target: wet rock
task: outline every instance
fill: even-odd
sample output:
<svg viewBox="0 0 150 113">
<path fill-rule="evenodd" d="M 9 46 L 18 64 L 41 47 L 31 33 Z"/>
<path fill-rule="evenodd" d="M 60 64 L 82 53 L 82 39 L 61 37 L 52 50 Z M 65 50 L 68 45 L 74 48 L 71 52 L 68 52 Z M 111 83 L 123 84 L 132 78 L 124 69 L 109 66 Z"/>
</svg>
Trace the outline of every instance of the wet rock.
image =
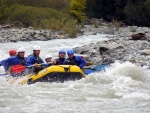
<svg viewBox="0 0 150 113">
<path fill-rule="evenodd" d="M 149 49 L 150 45 L 148 42 L 145 42 L 141 43 L 140 49 L 142 50 L 147 49 Z"/>
<path fill-rule="evenodd" d="M 150 51 L 150 45 L 147 37 L 150 37 L 150 29 L 145 27 L 129 26 L 120 28 L 119 29 L 118 31 L 114 31 L 114 35 L 109 35 L 107 38 L 109 39 L 106 41 L 100 41 L 95 44 L 90 44 L 83 47 L 79 47 L 77 48 L 77 52 L 81 53 L 84 55 L 89 55 L 90 60 L 94 63 L 96 64 L 100 64 L 104 60 L 104 56 L 107 55 L 115 61 L 116 60 L 121 62 L 130 61 L 130 58 L 134 58 L 135 61 L 140 64 L 145 65 L 150 65 L 150 54 L 149 49 Z M 90 32 L 93 30 L 95 30 L 92 32 L 103 33 L 107 31 L 108 30 L 104 29 L 108 27 L 104 26 L 102 31 L 100 26 L 96 29 L 91 28 L 93 29 Z M 142 37 L 132 40 L 129 40 L 132 34 L 139 34 L 137 35 Z M 91 26 L 85 26 L 87 27 L 86 32 L 89 31 L 90 27 Z M 133 32 L 132 30 L 134 29 L 135 31 Z"/>
<path fill-rule="evenodd" d="M 96 46 L 97 47 L 103 47 L 107 48 L 107 49 L 104 54 L 107 54 L 112 56 L 115 60 L 128 61 L 129 59 L 129 57 L 133 57 L 137 60 L 143 61 L 144 62 L 148 62 L 149 65 L 150 60 L 149 62 L 148 58 L 144 58 L 148 56 L 144 56 L 150 54 L 148 53 L 150 52 L 146 51 L 146 53 L 142 51 L 140 51 L 138 50 L 149 50 L 150 49 L 150 45 L 148 41 L 148 37 L 150 37 L 150 29 L 146 27 L 129 26 L 126 27 L 122 27 L 117 31 L 115 31 L 115 35 L 111 35 L 111 36 L 107 38 L 109 39 L 108 41 L 98 42 Z M 133 40 L 129 40 L 129 37 L 134 34 L 138 34 L 146 37 L 146 40 L 139 40 L 135 41 Z M 119 46 L 118 49 L 112 49 L 116 47 L 108 47 L 113 44 Z M 133 29 L 135 30 L 134 32 L 132 31 Z M 97 58 L 99 57 L 101 56 L 97 56 Z M 92 50 L 91 47 L 90 50 Z M 145 55 L 142 55 L 143 53 Z M 140 53 L 142 52 L 142 54 Z M 116 53 L 116 57 L 115 55 Z M 104 45 L 106 46 L 103 46 Z"/>
<path fill-rule="evenodd" d="M 0 37 L 2 37 L 2 41 L 1 39 L 0 42 L 9 42 L 24 41 L 34 41 L 39 40 L 44 41 L 58 38 L 62 38 L 64 36 L 54 37 L 57 33 L 58 35 L 58 33 L 52 30 L 34 30 L 32 27 L 28 28 L 9 28 L 5 29 L 1 27 L 0 33 Z"/>
<path fill-rule="evenodd" d="M 144 56 L 150 55 L 150 50 L 145 49 L 138 52 L 142 55 L 146 55 Z"/>
<path fill-rule="evenodd" d="M 80 52 L 80 54 L 84 54 L 88 52 L 88 50 L 84 50 Z"/>
<path fill-rule="evenodd" d="M 13 26 L 13 24 L 5 24 L 0 27 L 6 29 L 8 28 L 12 28 Z"/>
<path fill-rule="evenodd" d="M 133 37 L 129 40 L 146 40 L 146 36 L 145 38 L 146 35 L 143 33 L 137 33 L 139 34 L 134 34 L 130 36 Z"/>
<path fill-rule="evenodd" d="M 85 60 L 93 62 L 96 65 L 102 63 L 102 60 L 103 62 L 105 54 L 107 57 L 107 55 L 114 60 L 118 60 L 122 62 L 131 60 L 128 58 L 132 57 L 137 61 L 141 62 L 144 65 L 150 65 L 150 42 L 149 44 L 150 38 L 150 28 L 146 27 L 129 26 L 121 27 L 118 29 L 111 23 L 107 23 L 103 21 L 95 20 L 91 20 L 93 21 L 89 23 L 93 25 L 85 25 L 83 29 L 81 30 L 82 34 L 89 35 L 96 35 L 97 33 L 104 34 L 112 34 L 107 36 L 108 40 L 106 41 L 100 41 L 96 43 L 92 43 L 88 45 L 83 46 L 74 48 L 75 52 L 76 53 L 80 55 L 85 56 Z M 42 41 L 49 40 L 59 38 L 63 38 L 67 37 L 59 32 L 57 32 L 53 30 L 35 30 L 31 27 L 32 28 L 2 28 L 0 27 L 1 28 L 0 33 L 0 42 L 5 43 L 3 42 L 8 42 L 13 41 L 11 42 L 20 41 L 25 41 L 44 40 Z M 98 23 L 99 24 L 94 24 L 94 23 Z M 131 39 L 133 40 L 128 40 Z"/>
<path fill-rule="evenodd" d="M 106 47 L 99 47 L 99 53 L 102 54 L 107 51 L 110 50 Z"/>
</svg>

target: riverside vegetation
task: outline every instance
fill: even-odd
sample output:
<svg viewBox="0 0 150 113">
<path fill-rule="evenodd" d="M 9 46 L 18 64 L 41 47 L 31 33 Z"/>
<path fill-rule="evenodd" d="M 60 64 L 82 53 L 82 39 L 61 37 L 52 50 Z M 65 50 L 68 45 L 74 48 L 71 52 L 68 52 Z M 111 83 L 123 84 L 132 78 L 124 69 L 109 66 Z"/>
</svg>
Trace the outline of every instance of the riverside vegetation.
<svg viewBox="0 0 150 113">
<path fill-rule="evenodd" d="M 31 26 L 35 29 L 49 29 L 57 31 L 61 31 L 65 34 L 68 34 L 68 37 L 76 37 L 76 34 L 79 33 L 84 24 L 88 22 L 86 21 L 92 18 L 102 18 L 106 21 L 119 21 L 116 25 L 118 29 L 121 25 L 120 22 L 129 25 L 150 26 L 150 1 L 148 0 L 54 0 L 4 0 L 0 0 L 0 24 L 5 25 L 9 23 L 10 24 L 16 27 L 27 27 Z M 97 26 L 96 24 L 95 27 Z"/>
<path fill-rule="evenodd" d="M 56 1 L 50 0 L 25 0 L 27 1 L 21 0 L 0 0 L 0 23 L 5 25 L 9 23 L 10 24 L 16 27 L 29 27 L 31 26 L 35 28 L 33 29 L 51 29 L 57 31 L 62 31 L 66 34 L 68 34 L 68 37 L 75 37 L 76 33 L 80 30 L 80 25 L 78 24 L 78 20 L 72 17 L 69 12 L 70 10 L 71 12 L 71 6 L 69 6 L 73 3 L 69 0 L 54 0 Z"/>
</svg>

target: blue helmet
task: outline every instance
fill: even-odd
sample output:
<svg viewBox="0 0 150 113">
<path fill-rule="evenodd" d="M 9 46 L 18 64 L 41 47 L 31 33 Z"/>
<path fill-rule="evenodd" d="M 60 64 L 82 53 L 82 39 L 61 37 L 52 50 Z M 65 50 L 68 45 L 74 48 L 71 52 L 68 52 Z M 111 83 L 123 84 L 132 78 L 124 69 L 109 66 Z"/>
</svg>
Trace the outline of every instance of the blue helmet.
<svg viewBox="0 0 150 113">
<path fill-rule="evenodd" d="M 74 54 L 74 50 L 73 49 L 69 49 L 67 52 L 68 55 L 70 55 Z"/>
<path fill-rule="evenodd" d="M 59 54 L 62 53 L 66 54 L 66 51 L 62 49 L 62 50 L 59 51 Z"/>
</svg>

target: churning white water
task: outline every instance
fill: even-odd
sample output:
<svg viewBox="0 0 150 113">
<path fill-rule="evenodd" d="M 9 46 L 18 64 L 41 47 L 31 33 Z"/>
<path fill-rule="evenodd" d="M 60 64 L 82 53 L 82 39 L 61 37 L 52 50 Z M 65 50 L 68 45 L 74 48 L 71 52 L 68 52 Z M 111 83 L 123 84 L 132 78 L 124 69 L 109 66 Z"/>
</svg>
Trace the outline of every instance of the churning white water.
<svg viewBox="0 0 150 113">
<path fill-rule="evenodd" d="M 94 73 L 87 76 L 87 77 L 77 81 L 71 81 L 63 83 L 37 83 L 30 85 L 13 85 L 9 84 L 3 76 L 0 77 L 0 113 L 79 113 L 77 112 L 84 113 L 150 113 L 150 70 L 143 68 L 137 66 L 128 62 L 120 63 L 116 62 L 111 66 L 103 72 Z M 16 49 L 22 46 L 26 48 L 26 56 L 32 53 L 32 46 L 36 45 L 40 45 L 42 49 L 41 52 L 41 57 L 45 58 L 43 57 L 48 53 L 55 57 L 57 56 L 59 49 L 66 49 L 70 48 L 84 45 L 88 44 L 92 42 L 95 43 L 101 40 L 106 40 L 105 35 L 98 35 L 85 36 L 74 39 L 62 39 L 47 41 L 20 42 L 14 43 L 10 43 L 0 44 L 0 51 L 1 53 L 0 58 L 1 60 L 8 57 L 8 50 L 12 48 Z M 0 69 L 0 73 L 4 72 L 2 66 Z"/>
</svg>

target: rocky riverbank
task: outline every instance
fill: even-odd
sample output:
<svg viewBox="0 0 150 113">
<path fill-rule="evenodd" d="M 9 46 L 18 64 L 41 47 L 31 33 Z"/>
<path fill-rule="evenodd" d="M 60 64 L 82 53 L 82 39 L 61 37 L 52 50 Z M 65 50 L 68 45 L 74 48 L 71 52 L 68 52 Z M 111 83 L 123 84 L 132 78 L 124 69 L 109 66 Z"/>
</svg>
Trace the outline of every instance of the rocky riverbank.
<svg viewBox="0 0 150 113">
<path fill-rule="evenodd" d="M 149 65 L 150 67 L 150 28 L 145 27 L 129 26 L 121 27 L 118 29 L 114 26 L 115 27 L 102 26 L 98 26 L 97 28 L 86 25 L 84 29 L 84 34 L 87 35 L 91 34 L 96 35 L 97 33 L 104 34 L 110 34 L 108 37 L 108 41 L 97 42 L 96 44 L 92 44 L 81 47 L 74 48 L 76 52 L 76 53 L 84 55 L 87 60 L 90 61 L 94 62 L 95 64 L 99 64 L 103 62 L 101 61 L 105 61 L 102 63 L 111 63 L 117 60 L 123 62 L 127 61 L 136 62 L 143 66 L 144 65 Z M 101 56 L 100 54 L 101 52 Z"/>
<path fill-rule="evenodd" d="M 123 61 L 121 62 L 132 60 L 134 63 L 135 61 L 143 65 L 150 65 L 150 28 L 146 27 L 129 26 L 125 26 L 119 27 L 117 25 L 110 23 L 103 22 L 102 20 L 95 20 L 94 22 L 92 21 L 89 25 L 85 25 L 83 29 L 81 29 L 81 33 L 78 35 L 95 35 L 99 33 L 100 34 L 108 34 L 108 41 L 97 42 L 96 44 L 90 43 L 92 44 L 81 47 L 74 48 L 74 49 L 77 54 L 81 54 L 85 56 L 86 60 L 93 62 L 96 64 L 100 64 L 105 58 L 105 61 L 110 62 L 110 63 L 115 61 L 116 60 Z M 34 30 L 32 27 L 28 28 L 20 28 L 22 29 L 16 28 L 10 28 L 0 27 L 0 42 L 2 43 L 7 42 L 28 41 L 32 41 L 39 40 L 44 41 L 59 38 L 65 38 L 63 34 L 52 30 Z"/>
<path fill-rule="evenodd" d="M 32 27 L 28 28 L 15 28 L 11 27 L 13 28 L 3 27 L 1 25 L 0 30 L 0 41 L 1 43 L 10 42 L 25 41 L 35 41 L 37 40 L 44 41 L 53 39 L 64 38 L 64 34 L 63 36 L 62 33 L 53 31 L 54 30 L 34 30 Z"/>
</svg>

